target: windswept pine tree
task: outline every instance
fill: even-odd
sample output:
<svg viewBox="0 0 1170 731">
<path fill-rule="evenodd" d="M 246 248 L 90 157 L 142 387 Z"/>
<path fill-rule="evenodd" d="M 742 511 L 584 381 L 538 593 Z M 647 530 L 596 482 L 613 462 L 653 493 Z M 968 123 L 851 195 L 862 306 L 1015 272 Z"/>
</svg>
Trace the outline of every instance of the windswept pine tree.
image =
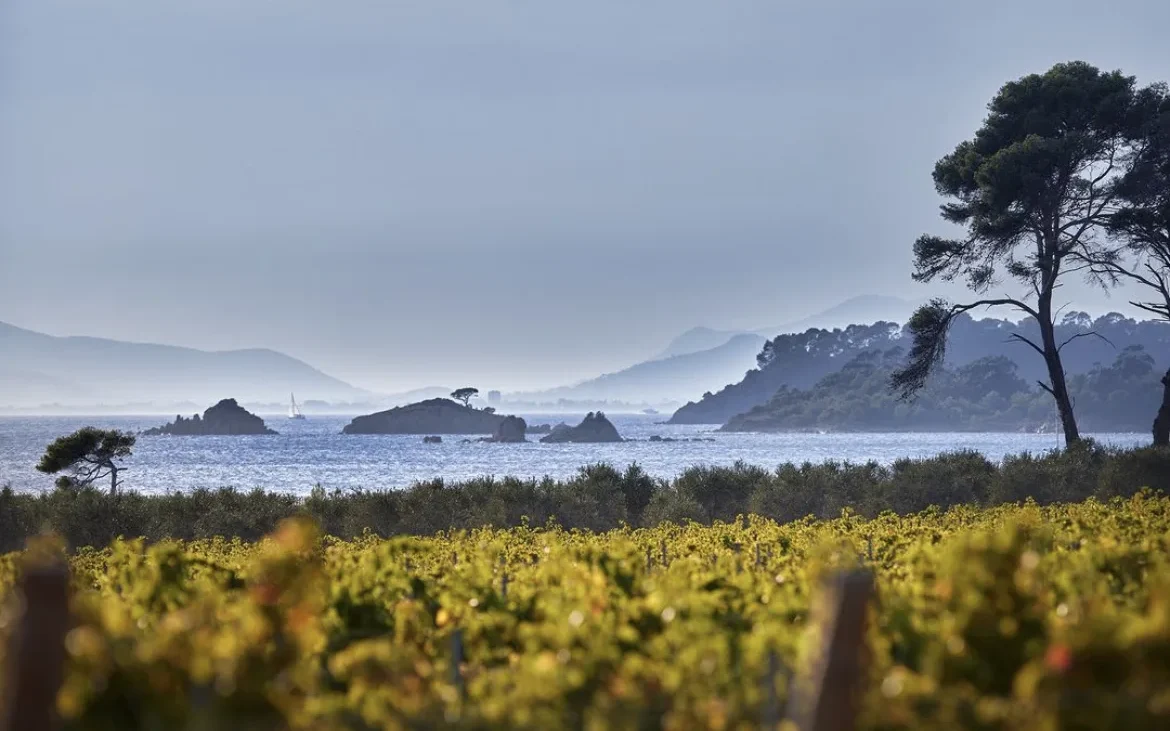
<svg viewBox="0 0 1170 731">
<path fill-rule="evenodd" d="M 1105 227 L 1120 195 L 1117 185 L 1140 132 L 1139 95 L 1133 78 L 1118 71 L 1104 72 L 1084 62 L 1068 62 L 1005 84 L 989 104 L 989 113 L 979 130 L 936 164 L 933 175 L 937 192 L 948 200 L 941 206 L 941 218 L 966 230 L 960 239 L 923 234 L 914 244 L 915 281 L 962 280 L 976 297 L 960 304 L 937 299 L 917 311 L 908 324 L 914 340 L 906 365 L 892 379 L 893 386 L 907 399 L 924 387 L 930 374 L 943 363 L 950 328 L 956 317 L 979 308 L 1007 308 L 1024 314 L 1038 325 L 1036 339 L 1014 332 L 1011 337 L 1037 353 L 1045 363 L 1046 377 L 1039 385 L 1054 398 L 1067 445 L 1079 441 L 1080 434 L 1070 397 L 1061 353 L 1081 335 L 1062 340 L 1055 335 L 1061 304 L 1055 301 L 1056 290 L 1071 276 L 1093 274 L 1093 263 L 1107 254 Z M 1005 279 L 1013 285 L 1007 292 L 1000 290 Z"/>
</svg>

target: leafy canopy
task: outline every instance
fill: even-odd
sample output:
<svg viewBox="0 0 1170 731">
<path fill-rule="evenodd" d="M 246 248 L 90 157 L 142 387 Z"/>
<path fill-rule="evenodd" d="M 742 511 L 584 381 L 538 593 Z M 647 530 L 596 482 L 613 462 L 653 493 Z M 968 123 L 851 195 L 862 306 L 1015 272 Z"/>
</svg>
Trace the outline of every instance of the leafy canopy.
<svg viewBox="0 0 1170 731">
<path fill-rule="evenodd" d="M 915 281 L 964 277 L 969 287 L 979 294 L 996 285 L 1001 272 L 1034 287 L 1043 287 L 1042 276 L 1058 274 L 1062 258 L 1081 253 L 1098 243 L 1096 224 L 1102 223 L 1115 194 L 1111 184 L 1119 173 L 1125 146 L 1141 119 L 1135 111 L 1134 79 L 1117 71 L 1105 73 L 1082 61 L 1058 64 L 1044 74 L 1030 75 L 1005 85 L 989 105 L 989 115 L 974 137 L 937 162 L 933 175 L 937 192 L 950 200 L 940 207 L 943 219 L 967 227 L 967 237 L 958 240 L 924 235 L 915 243 Z"/>
<path fill-rule="evenodd" d="M 450 395 L 452 399 L 462 402 L 465 406 L 469 405 L 470 400 L 479 394 L 479 390 L 477 388 L 469 387 L 464 387 L 455 390 Z"/>
<path fill-rule="evenodd" d="M 957 315 L 978 307 L 1007 306 L 1024 312 L 1050 332 L 1053 325 L 1052 295 L 1064 273 L 1091 272 L 1091 261 L 1104 252 L 1104 225 L 1116 198 L 1116 183 L 1128 158 L 1129 145 L 1140 124 L 1133 78 L 1116 71 L 1105 73 L 1084 62 L 1068 62 L 1005 84 L 989 105 L 989 114 L 978 131 L 937 163 L 932 176 L 938 193 L 948 199 L 940 208 L 943 220 L 966 227 L 966 236 L 956 239 L 923 234 L 914 244 L 915 281 L 962 279 L 975 294 L 984 295 L 1007 277 L 1026 287 L 1023 297 L 1004 296 L 955 305 L 936 299 L 913 316 L 910 325 L 914 341 L 907 367 L 895 375 L 894 386 L 907 397 L 922 388 L 929 373 L 943 361 L 949 327 Z M 1057 346 L 1024 340 L 1056 369 L 1060 362 Z"/>
<path fill-rule="evenodd" d="M 88 484 L 117 472 L 116 461 L 130 456 L 137 438 L 132 434 L 115 430 L 105 430 L 92 427 L 84 427 L 71 434 L 60 437 L 49 444 L 35 469 L 48 474 L 55 474 L 65 471 L 71 471 L 79 484 Z"/>
<path fill-rule="evenodd" d="M 1118 184 L 1119 203 L 1117 211 L 1111 216 L 1108 227 L 1111 234 L 1120 240 L 1123 248 L 1105 262 L 1105 271 L 1115 276 L 1119 275 L 1153 291 L 1154 300 L 1132 302 L 1133 305 L 1162 319 L 1170 320 L 1170 94 L 1163 83 L 1142 90 L 1138 105 L 1142 124 L 1131 166 Z"/>
</svg>

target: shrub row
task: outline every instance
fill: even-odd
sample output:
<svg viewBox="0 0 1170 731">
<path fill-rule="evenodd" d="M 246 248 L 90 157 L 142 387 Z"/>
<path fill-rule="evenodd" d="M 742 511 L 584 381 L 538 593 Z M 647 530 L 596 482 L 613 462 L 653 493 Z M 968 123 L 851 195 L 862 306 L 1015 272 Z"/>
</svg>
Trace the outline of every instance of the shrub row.
<svg viewBox="0 0 1170 731">
<path fill-rule="evenodd" d="M 117 536 L 190 539 L 220 536 L 254 540 L 270 532 L 281 519 L 300 513 L 311 514 L 328 534 L 349 538 L 368 531 L 381 536 L 431 534 L 445 530 L 558 522 L 562 527 L 601 531 L 622 525 L 652 525 L 664 522 L 731 520 L 740 514 L 755 513 L 784 523 L 809 516 L 836 517 L 845 507 L 869 517 L 887 510 L 902 514 L 962 504 L 989 506 L 1032 499 L 1041 504 L 1129 495 L 1144 487 L 1170 493 L 1170 451 L 1151 448 L 1116 450 L 1088 444 L 1068 451 L 1007 457 L 998 465 L 977 452 L 962 451 L 925 459 L 902 459 L 887 467 L 876 463 L 785 464 L 772 471 L 744 464 L 727 467 L 694 466 L 672 481 L 651 479 L 637 464 L 620 471 L 606 464 L 583 467 L 574 478 L 562 481 L 483 478 L 455 484 L 435 479 L 400 490 L 326 491 L 318 487 L 307 497 L 257 490 L 246 492 L 225 488 L 156 495 L 129 493 L 113 496 L 94 488 L 61 488 L 37 495 L 0 490 L 0 551 L 18 550 L 29 536 L 49 529 L 63 536 L 72 546 L 104 545 Z"/>
</svg>

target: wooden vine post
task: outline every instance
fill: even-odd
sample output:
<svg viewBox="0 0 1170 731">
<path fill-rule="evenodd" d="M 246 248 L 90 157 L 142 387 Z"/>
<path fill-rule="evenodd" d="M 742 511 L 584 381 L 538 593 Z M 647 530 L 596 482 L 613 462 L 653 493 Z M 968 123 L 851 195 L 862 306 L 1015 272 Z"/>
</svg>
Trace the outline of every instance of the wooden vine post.
<svg viewBox="0 0 1170 731">
<path fill-rule="evenodd" d="M 861 692 L 869 658 L 865 641 L 869 605 L 874 589 L 873 577 L 868 572 L 857 571 L 840 575 L 829 581 L 819 596 L 810 620 L 810 631 L 816 633 L 819 641 L 807 674 L 798 680 L 791 692 L 787 718 L 800 731 L 853 731 L 860 708 Z"/>
<path fill-rule="evenodd" d="M 10 638 L 6 655 L 3 705 L 0 717 L 0 731 L 38 731 L 59 728 L 60 724 L 56 711 L 56 698 L 62 684 L 66 654 L 65 639 L 71 622 L 68 603 L 68 570 L 64 563 L 56 561 L 43 565 L 26 567 L 13 598 L 19 605 L 15 626 Z"/>
</svg>

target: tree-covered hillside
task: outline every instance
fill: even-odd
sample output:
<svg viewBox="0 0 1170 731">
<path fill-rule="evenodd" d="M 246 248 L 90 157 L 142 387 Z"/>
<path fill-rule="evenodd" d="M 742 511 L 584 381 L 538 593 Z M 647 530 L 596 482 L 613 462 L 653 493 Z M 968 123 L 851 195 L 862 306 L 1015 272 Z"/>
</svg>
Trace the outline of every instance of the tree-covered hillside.
<svg viewBox="0 0 1170 731">
<path fill-rule="evenodd" d="M 886 350 L 863 352 L 807 390 L 782 387 L 769 401 L 733 418 L 722 428 L 726 431 L 778 431 L 801 430 L 862 431 L 1029 431 L 1054 429 L 1054 409 L 1049 395 L 1021 377 L 1017 363 L 1001 355 L 987 356 L 955 368 L 945 368 L 936 373 L 914 400 L 902 401 L 889 387 L 891 373 L 905 361 L 904 349 L 897 347 Z M 1123 349 L 1109 365 L 1094 365 L 1087 372 L 1073 375 L 1068 381 L 1080 422 L 1089 432 L 1148 431 L 1152 415 L 1150 405 L 1160 395 L 1160 373 L 1153 358 L 1138 344 Z"/>
<path fill-rule="evenodd" d="M 910 341 L 904 328 L 894 323 L 881 322 L 870 325 L 857 325 L 841 330 L 810 330 L 804 333 L 782 335 L 767 342 L 757 359 L 757 368 L 749 372 L 743 380 L 679 409 L 672 417 L 672 423 L 726 423 L 734 417 L 768 403 L 784 386 L 790 391 L 809 390 L 865 352 L 888 352 L 892 347 L 908 347 Z M 1064 351 L 1064 364 L 1071 375 L 1086 375 L 1103 364 L 1108 366 L 1131 346 L 1139 346 L 1158 363 L 1170 361 L 1170 325 L 1160 321 L 1138 321 L 1113 312 L 1094 319 L 1084 313 L 1075 312 L 1065 315 L 1056 329 L 1059 340 L 1070 342 Z M 1017 377 L 1031 386 L 1044 377 L 1044 362 L 1027 357 L 1027 348 L 1014 335 L 1036 338 L 1034 321 L 1015 323 L 1006 320 L 974 319 L 963 314 L 953 324 L 947 351 L 946 367 L 950 372 L 983 359 L 1001 357 L 1017 364 Z M 1155 393 L 1146 404 L 1147 412 L 1158 397 Z M 1088 395 L 1079 395 L 1078 410 Z M 1141 424 L 1144 431 L 1149 421 L 1148 413 Z M 891 392 L 882 398 L 897 399 Z M 1051 418 L 1051 403 L 1045 413 Z"/>
<path fill-rule="evenodd" d="M 718 393 L 706 393 L 700 401 L 687 404 L 672 415 L 671 423 L 725 423 L 730 417 L 766 402 L 780 387 L 805 388 L 812 386 L 825 376 L 838 370 L 857 354 L 871 350 L 884 350 L 896 345 L 901 337 L 901 328 L 897 323 L 880 322 L 870 325 L 852 325 L 844 329 L 827 330 L 811 329 L 803 333 L 781 335 L 766 342 L 757 359 L 757 368 L 747 372 L 743 380 L 721 389 Z"/>
</svg>

